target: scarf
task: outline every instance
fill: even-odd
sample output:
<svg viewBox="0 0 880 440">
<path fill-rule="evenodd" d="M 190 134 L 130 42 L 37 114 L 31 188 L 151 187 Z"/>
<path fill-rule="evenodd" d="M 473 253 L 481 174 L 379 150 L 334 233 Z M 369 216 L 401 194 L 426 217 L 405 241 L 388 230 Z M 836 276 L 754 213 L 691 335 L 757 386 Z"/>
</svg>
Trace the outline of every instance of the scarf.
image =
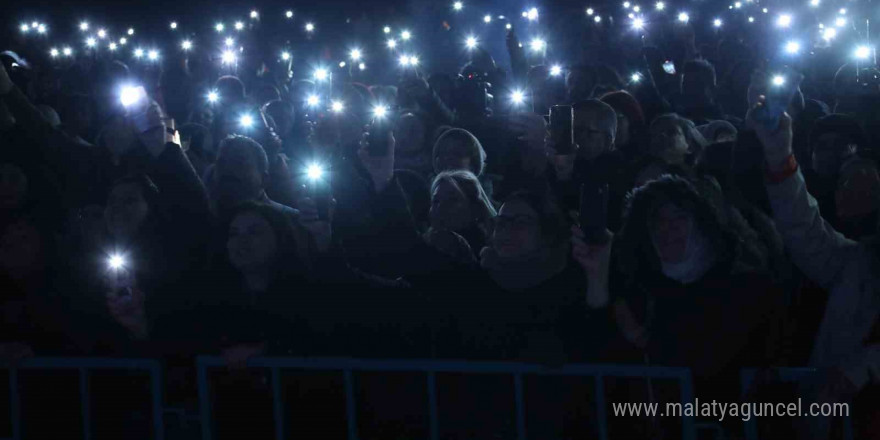
<svg viewBox="0 0 880 440">
<path fill-rule="evenodd" d="M 684 284 L 690 284 L 700 279 L 715 263 L 715 255 L 705 235 L 692 226 L 689 234 L 684 258 L 680 262 L 672 263 L 668 263 L 661 260 L 662 271 L 665 276 Z"/>
</svg>

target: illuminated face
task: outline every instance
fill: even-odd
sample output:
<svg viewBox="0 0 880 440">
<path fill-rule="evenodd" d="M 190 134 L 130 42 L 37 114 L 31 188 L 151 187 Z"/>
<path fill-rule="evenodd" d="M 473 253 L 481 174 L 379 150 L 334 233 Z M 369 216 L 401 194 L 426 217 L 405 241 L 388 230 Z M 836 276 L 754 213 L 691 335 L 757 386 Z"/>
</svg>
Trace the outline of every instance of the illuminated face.
<svg viewBox="0 0 880 440">
<path fill-rule="evenodd" d="M 277 249 L 277 240 L 274 230 L 266 219 L 254 212 L 242 212 L 234 218 L 229 227 L 227 243 L 227 249 L 229 260 L 233 267 L 241 271 L 270 268 L 275 258 Z"/>
<path fill-rule="evenodd" d="M 117 239 L 125 239 L 134 237 L 145 221 L 149 213 L 149 206 L 143 196 L 143 192 L 139 185 L 132 183 L 125 183 L 115 186 L 111 191 L 104 213 L 105 224 L 110 235 Z"/>
<path fill-rule="evenodd" d="M 535 252 L 542 246 L 542 240 L 538 214 L 526 203 L 518 200 L 514 200 L 504 204 L 495 220 L 495 225 L 492 237 L 492 246 L 501 258 L 516 258 L 525 256 Z"/>
<path fill-rule="evenodd" d="M 681 263 L 686 257 L 689 235 L 693 226 L 693 219 L 690 213 L 671 203 L 666 203 L 659 208 L 652 218 L 650 224 L 650 232 L 652 241 L 658 256 L 664 263 Z"/>
<path fill-rule="evenodd" d="M 650 133 L 651 137 L 651 150 L 653 154 L 668 164 L 679 164 L 683 163 L 688 153 L 689 149 L 685 135 L 678 123 L 672 120 L 664 120 L 663 122 L 652 124 Z"/>
<path fill-rule="evenodd" d="M 436 229 L 444 229 L 452 231 L 460 231 L 466 229 L 470 224 L 473 218 L 471 214 L 471 208 L 465 195 L 457 185 L 447 180 L 440 181 L 432 194 L 431 203 L 429 214 L 431 226 Z"/>
</svg>

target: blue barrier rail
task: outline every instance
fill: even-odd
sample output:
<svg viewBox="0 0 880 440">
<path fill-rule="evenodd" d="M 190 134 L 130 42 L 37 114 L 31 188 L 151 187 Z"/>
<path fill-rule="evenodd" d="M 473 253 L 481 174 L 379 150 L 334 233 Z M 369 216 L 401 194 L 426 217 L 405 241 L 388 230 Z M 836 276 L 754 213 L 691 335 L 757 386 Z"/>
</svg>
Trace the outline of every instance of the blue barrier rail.
<svg viewBox="0 0 880 440">
<path fill-rule="evenodd" d="M 7 369 L 9 370 L 10 406 L 12 429 L 12 435 L 11 440 L 21 440 L 21 422 L 18 375 L 20 370 L 73 370 L 78 371 L 83 438 L 87 440 L 92 439 L 90 399 L 90 387 L 89 372 L 93 370 L 128 370 L 143 371 L 149 374 L 151 394 L 151 404 L 154 439 L 159 440 L 164 439 L 164 424 L 163 420 L 161 366 L 159 361 L 151 359 L 119 359 L 97 358 L 55 358 L 48 357 L 26 359 Z"/>
<path fill-rule="evenodd" d="M 523 393 L 523 375 L 593 377 L 595 382 L 596 416 L 600 439 L 608 440 L 607 419 L 605 412 L 604 377 L 673 379 L 679 382 L 682 403 L 692 402 L 694 397 L 691 373 L 687 368 L 655 367 L 627 365 L 572 364 L 555 367 L 525 363 L 415 360 L 370 360 L 346 358 L 252 358 L 247 362 L 248 367 L 269 369 L 272 383 L 273 409 L 276 439 L 286 439 L 283 416 L 284 410 L 280 381 L 281 369 L 340 371 L 344 378 L 348 440 L 358 439 L 353 372 L 421 372 L 426 374 L 430 440 L 439 440 L 439 424 L 437 414 L 436 374 L 441 373 L 481 373 L 508 374 L 513 376 L 517 436 L 519 440 L 526 440 L 525 409 Z M 202 440 L 212 439 L 212 426 L 210 392 L 207 369 L 226 366 L 226 361 L 217 357 L 199 357 L 197 363 L 197 375 L 202 426 Z M 682 417 L 683 440 L 694 440 L 696 436 L 693 417 Z"/>
</svg>

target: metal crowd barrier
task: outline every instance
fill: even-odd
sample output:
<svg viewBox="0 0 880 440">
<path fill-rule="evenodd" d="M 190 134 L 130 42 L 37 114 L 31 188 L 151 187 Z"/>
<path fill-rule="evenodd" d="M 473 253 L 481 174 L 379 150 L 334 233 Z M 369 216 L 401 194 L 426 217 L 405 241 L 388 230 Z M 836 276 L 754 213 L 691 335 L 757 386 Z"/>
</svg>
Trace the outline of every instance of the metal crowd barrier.
<svg viewBox="0 0 880 440">
<path fill-rule="evenodd" d="M 429 431 L 431 440 L 439 440 L 436 380 L 437 373 L 454 373 L 475 374 L 479 373 L 508 374 L 513 376 L 517 439 L 526 440 L 523 375 L 593 377 L 597 411 L 596 418 L 600 440 L 608 439 L 603 377 L 625 377 L 667 379 L 676 379 L 679 383 L 682 404 L 694 401 L 692 378 L 689 369 L 682 368 L 611 365 L 572 364 L 554 368 L 533 364 L 506 362 L 485 362 L 409 360 L 369 360 L 345 358 L 253 358 L 248 361 L 248 367 L 270 369 L 273 399 L 273 411 L 276 439 L 285 439 L 284 408 L 280 383 L 281 369 L 340 371 L 343 376 L 345 392 L 347 435 L 349 440 L 358 439 L 353 372 L 422 372 L 426 374 Z M 212 427 L 210 391 L 207 369 L 226 366 L 225 360 L 217 357 L 199 357 L 197 363 L 197 375 L 202 426 L 202 440 L 212 439 Z M 694 440 L 696 436 L 694 418 L 682 417 L 683 440 Z"/>
<path fill-rule="evenodd" d="M 143 371 L 149 374 L 151 394 L 151 404 L 154 438 L 160 440 L 164 439 L 164 429 L 162 399 L 161 365 L 159 361 L 150 359 L 73 358 L 26 358 L 14 366 L 5 368 L 9 371 L 10 407 L 12 430 L 11 440 L 21 440 L 21 425 L 20 402 L 18 386 L 18 372 L 22 370 L 78 370 L 83 438 L 87 440 L 92 439 L 90 398 L 90 385 L 89 372 L 93 370 L 128 370 Z"/>
<path fill-rule="evenodd" d="M 740 375 L 742 402 L 747 401 L 747 394 L 752 387 L 757 377 L 759 371 L 768 371 L 772 373 L 773 377 L 782 383 L 798 383 L 815 377 L 820 372 L 814 368 L 779 367 L 775 368 L 761 370 L 754 368 L 742 369 Z M 756 416 L 751 419 L 745 422 L 745 434 L 747 440 L 759 440 Z M 843 440 L 853 440 L 854 435 L 851 415 L 844 417 L 843 426 Z M 851 402 L 848 402 L 852 410 Z"/>
</svg>

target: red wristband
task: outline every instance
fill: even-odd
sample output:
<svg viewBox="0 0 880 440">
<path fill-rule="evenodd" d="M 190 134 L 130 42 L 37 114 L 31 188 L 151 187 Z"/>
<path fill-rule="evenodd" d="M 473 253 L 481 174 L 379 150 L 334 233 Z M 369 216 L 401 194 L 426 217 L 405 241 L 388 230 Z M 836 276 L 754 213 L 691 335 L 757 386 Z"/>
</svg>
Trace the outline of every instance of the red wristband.
<svg viewBox="0 0 880 440">
<path fill-rule="evenodd" d="M 767 179 L 770 183 L 777 184 L 784 181 L 797 172 L 798 168 L 798 164 L 795 157 L 792 153 L 786 160 L 781 170 L 774 172 L 767 171 L 766 174 Z"/>
</svg>

